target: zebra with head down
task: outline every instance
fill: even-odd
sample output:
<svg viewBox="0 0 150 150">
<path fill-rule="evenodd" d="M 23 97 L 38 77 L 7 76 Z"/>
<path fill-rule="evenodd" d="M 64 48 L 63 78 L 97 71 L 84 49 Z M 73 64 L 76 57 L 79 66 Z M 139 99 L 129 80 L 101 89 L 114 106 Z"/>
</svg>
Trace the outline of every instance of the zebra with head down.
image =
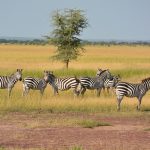
<svg viewBox="0 0 150 150">
<path fill-rule="evenodd" d="M 70 77 L 60 78 L 56 77 L 51 71 L 50 78 L 50 79 L 49 83 L 52 87 L 54 91 L 54 95 L 58 94 L 59 89 L 61 91 L 65 91 L 71 89 L 73 89 L 73 92 L 75 96 L 78 96 L 79 95 L 79 91 L 81 86 L 80 85 L 80 80 L 75 77 Z"/>
</svg>

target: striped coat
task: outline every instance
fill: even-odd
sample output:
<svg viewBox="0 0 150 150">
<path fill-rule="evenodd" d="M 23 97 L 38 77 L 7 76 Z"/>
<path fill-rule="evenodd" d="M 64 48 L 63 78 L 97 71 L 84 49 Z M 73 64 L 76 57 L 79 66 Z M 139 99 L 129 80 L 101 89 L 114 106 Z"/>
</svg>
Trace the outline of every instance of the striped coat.
<svg viewBox="0 0 150 150">
<path fill-rule="evenodd" d="M 50 72 L 48 71 L 44 71 L 44 77 L 42 78 L 38 78 L 28 77 L 24 78 L 23 83 L 23 96 L 27 95 L 30 89 L 35 90 L 39 90 L 42 96 L 44 92 L 44 91 L 47 86 L 47 82 L 48 84 L 50 79 L 49 76 Z"/>
<path fill-rule="evenodd" d="M 50 77 L 50 81 L 49 83 L 52 87 L 54 91 L 54 95 L 58 94 L 59 89 L 61 91 L 63 91 L 71 89 L 73 90 L 74 95 L 78 96 L 79 94 L 80 87 L 80 83 L 79 79 L 78 79 L 75 77 L 58 78 L 55 76 L 55 75 L 51 74 Z"/>
<path fill-rule="evenodd" d="M 104 70 L 98 75 L 100 76 L 92 77 L 81 77 L 80 80 L 82 88 L 80 92 L 82 96 L 83 96 L 86 90 L 87 89 L 92 90 L 96 89 L 97 91 L 97 96 L 100 96 L 101 89 L 104 87 L 104 83 L 106 79 L 110 79 L 112 78 L 111 76 L 111 72 L 110 74 L 109 70 Z"/>
<path fill-rule="evenodd" d="M 124 96 L 129 97 L 137 97 L 139 103 L 138 104 L 137 108 L 139 111 L 141 103 L 143 97 L 150 88 L 150 78 L 145 78 L 147 79 L 142 80 L 142 82 L 138 84 L 136 84 L 125 82 L 119 82 L 116 86 L 116 93 L 118 105 L 117 103 L 117 109 L 120 110 L 120 105 L 122 100 Z"/>
<path fill-rule="evenodd" d="M 0 76 L 0 88 L 3 89 L 8 89 L 8 97 L 10 97 L 12 89 L 19 79 L 21 82 L 22 78 L 22 69 L 17 69 L 17 71 L 11 75 L 9 76 Z"/>
</svg>

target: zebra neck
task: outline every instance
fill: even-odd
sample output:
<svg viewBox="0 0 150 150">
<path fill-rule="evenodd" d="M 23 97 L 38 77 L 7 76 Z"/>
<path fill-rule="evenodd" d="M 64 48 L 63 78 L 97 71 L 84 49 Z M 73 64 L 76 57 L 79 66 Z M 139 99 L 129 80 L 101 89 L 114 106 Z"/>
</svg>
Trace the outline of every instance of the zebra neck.
<svg viewBox="0 0 150 150">
<path fill-rule="evenodd" d="M 13 75 L 9 77 L 9 82 L 13 83 L 14 84 L 19 80 Z"/>
<path fill-rule="evenodd" d="M 144 85 L 146 89 L 146 91 L 150 90 L 150 82 L 145 82 Z"/>
<path fill-rule="evenodd" d="M 46 79 L 42 79 L 40 80 L 44 86 L 45 85 L 49 82 L 44 80 Z"/>
</svg>

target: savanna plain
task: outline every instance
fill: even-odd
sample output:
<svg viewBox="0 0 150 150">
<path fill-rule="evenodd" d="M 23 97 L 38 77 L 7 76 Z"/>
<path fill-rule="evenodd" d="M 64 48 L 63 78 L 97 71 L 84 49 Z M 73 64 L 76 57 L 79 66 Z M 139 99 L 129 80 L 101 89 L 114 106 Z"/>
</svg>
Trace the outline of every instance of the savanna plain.
<svg viewBox="0 0 150 150">
<path fill-rule="evenodd" d="M 30 91 L 28 96 L 24 97 L 22 95 L 22 82 L 18 81 L 12 91 L 11 97 L 8 99 L 7 94 L 7 90 L 0 89 L 0 150 L 150 150 L 150 91 L 143 98 L 140 112 L 136 110 L 137 100 L 136 98 L 124 98 L 121 105 L 121 111 L 117 113 L 116 104 L 116 97 L 113 92 L 107 93 L 106 91 L 102 91 L 100 97 L 97 97 L 95 91 L 91 91 L 87 90 L 84 97 L 74 97 L 74 96 L 71 90 L 61 92 L 56 96 L 53 95 L 53 90 L 49 84 L 45 90 L 42 100 L 39 91 Z M 121 76 L 121 80 L 134 83 L 138 83 L 145 78 L 150 77 L 150 47 L 148 46 L 98 46 L 85 46 L 85 52 L 79 57 L 77 61 L 71 61 L 69 65 L 69 70 L 65 69 L 64 63 L 52 61 L 50 58 L 54 53 L 56 49 L 54 46 L 47 45 L 43 46 L 31 45 L 6 45 L 0 44 L 0 75 L 4 76 L 9 75 L 16 71 L 17 67 L 23 69 L 23 78 L 29 76 L 42 78 L 44 70 L 52 70 L 57 77 L 76 76 L 76 77 L 87 76 L 94 77 L 98 68 L 105 69 L 109 69 L 112 74 Z"/>
</svg>

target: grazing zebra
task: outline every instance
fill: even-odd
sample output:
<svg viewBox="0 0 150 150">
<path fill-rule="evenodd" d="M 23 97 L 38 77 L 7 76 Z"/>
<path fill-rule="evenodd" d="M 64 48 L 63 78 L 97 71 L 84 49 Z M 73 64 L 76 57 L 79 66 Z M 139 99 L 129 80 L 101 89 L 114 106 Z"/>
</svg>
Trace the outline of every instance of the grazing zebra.
<svg viewBox="0 0 150 150">
<path fill-rule="evenodd" d="M 107 79 L 105 80 L 103 89 L 104 91 L 106 87 L 107 89 L 108 94 L 109 93 L 109 89 L 113 90 L 113 89 L 117 83 L 121 80 L 120 75 L 115 76 L 117 75 L 112 75 L 112 78 L 111 79 Z M 100 74 L 103 70 L 102 69 L 98 69 L 97 74 L 96 72 L 96 76 L 100 76 Z"/>
<path fill-rule="evenodd" d="M 75 77 L 58 78 L 57 78 L 52 72 L 50 75 L 50 81 L 49 83 L 52 87 L 54 91 L 54 95 L 58 94 L 58 90 L 63 91 L 71 89 L 73 89 L 73 91 L 74 95 L 78 96 L 79 95 L 79 91 L 81 86 L 80 85 L 80 80 Z"/>
<path fill-rule="evenodd" d="M 104 70 L 102 71 L 98 74 L 100 75 L 93 78 L 89 77 L 82 77 L 80 78 L 81 86 L 82 87 L 80 91 L 81 95 L 83 96 L 86 90 L 87 89 L 92 90 L 97 89 L 97 96 L 100 96 L 101 89 L 103 88 L 105 80 L 107 79 L 111 79 L 111 72 L 110 74 L 109 70 Z"/>
<path fill-rule="evenodd" d="M 40 90 L 41 96 L 42 96 L 46 87 L 48 82 L 49 82 L 50 78 L 49 76 L 50 72 L 51 71 L 44 71 L 44 77 L 42 78 L 38 78 L 28 77 L 24 78 L 23 83 L 23 96 L 27 95 L 28 94 L 30 89 L 36 90 Z"/>
<path fill-rule="evenodd" d="M 118 112 L 120 109 L 120 105 L 122 100 L 124 96 L 129 97 L 137 97 L 138 101 L 139 102 L 137 106 L 137 110 L 141 110 L 140 109 L 141 102 L 143 97 L 150 88 L 150 77 L 148 78 L 147 78 L 143 80 L 142 81 L 142 82 L 138 84 L 134 84 L 125 82 L 119 82 L 116 86 L 116 92 L 118 107 L 117 105 Z"/>
<path fill-rule="evenodd" d="M 8 91 L 8 97 L 10 97 L 12 89 L 17 81 L 20 80 L 21 82 L 22 78 L 22 69 L 17 69 L 16 72 L 9 76 L 0 76 L 0 88 L 2 89 L 6 89 L 7 87 Z"/>
</svg>

